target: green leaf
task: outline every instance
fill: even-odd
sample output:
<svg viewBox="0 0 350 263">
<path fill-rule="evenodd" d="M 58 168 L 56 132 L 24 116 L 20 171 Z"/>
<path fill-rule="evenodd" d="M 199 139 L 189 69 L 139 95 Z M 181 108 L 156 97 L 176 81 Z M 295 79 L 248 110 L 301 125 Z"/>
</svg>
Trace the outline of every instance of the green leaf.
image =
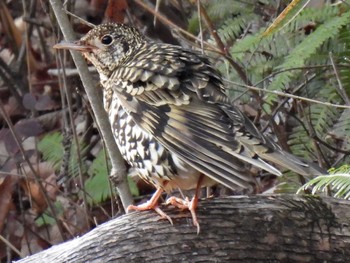
<svg viewBox="0 0 350 263">
<path fill-rule="evenodd" d="M 90 167 L 89 172 L 91 177 L 85 181 L 85 190 L 88 195 L 88 200 L 90 204 L 95 203 L 95 204 L 100 203 L 105 200 L 111 196 L 111 189 L 108 176 L 109 174 L 107 166 L 106 157 L 103 150 L 101 150 L 95 159 Z"/>
<path fill-rule="evenodd" d="M 49 211 L 50 211 L 49 207 L 45 212 L 36 219 L 35 222 L 38 227 L 45 225 L 52 225 L 56 224 L 56 221 Z M 54 208 L 56 212 L 56 215 L 59 216 L 63 214 L 63 208 L 61 202 L 57 201 L 54 204 Z"/>
<path fill-rule="evenodd" d="M 53 166 L 56 170 L 60 167 L 62 159 L 63 154 L 62 135 L 62 134 L 58 132 L 53 132 L 55 133 L 48 134 L 46 135 L 39 141 L 37 146 L 39 151 L 43 154 L 43 159 L 53 164 Z"/>
<path fill-rule="evenodd" d="M 106 158 L 105 154 L 103 150 L 101 150 L 95 159 L 90 167 L 89 171 L 90 177 L 85 183 L 85 190 L 88 195 L 88 200 L 90 204 L 97 204 L 102 202 L 107 199 L 111 197 L 111 188 L 109 178 L 109 172 L 107 166 Z M 128 182 L 132 195 L 139 196 L 139 191 L 134 181 L 128 176 Z"/>
<path fill-rule="evenodd" d="M 322 175 L 315 178 L 311 180 L 300 188 L 297 193 L 303 190 L 307 189 L 311 189 L 313 194 L 322 193 L 330 190 L 333 192 L 332 196 L 337 198 L 350 199 L 350 166 L 345 165 L 338 169 L 329 170 L 330 174 L 328 175 Z"/>
<path fill-rule="evenodd" d="M 60 168 L 62 163 L 64 151 L 62 142 L 63 138 L 62 134 L 58 132 L 54 132 L 46 135 L 39 141 L 38 146 L 39 151 L 43 154 L 43 159 L 53 164 L 53 166 L 57 172 Z M 77 148 L 74 140 L 70 146 L 70 151 L 68 173 L 69 171 L 68 177 L 76 177 L 79 173 L 79 165 L 78 161 Z M 81 157 L 83 173 L 85 173 L 86 166 L 84 165 L 84 161 L 86 158 L 83 153 L 86 147 L 81 143 L 80 145 Z"/>
<path fill-rule="evenodd" d="M 312 55 L 316 54 L 318 49 L 328 40 L 338 34 L 342 27 L 348 24 L 350 19 L 350 13 L 349 11 L 340 16 L 332 17 L 324 23 L 320 25 L 314 32 L 309 35 L 288 54 L 285 58 L 284 62 L 275 69 L 279 70 L 283 70 L 300 67 L 304 66 L 306 62 Z M 277 75 L 269 86 L 269 90 L 276 90 L 280 91 L 284 88 L 288 88 L 290 83 L 296 79 L 292 71 L 286 71 L 282 73 Z M 277 95 L 271 95 L 271 94 L 267 96 L 266 101 L 267 104 L 273 104 L 277 99 Z"/>
</svg>

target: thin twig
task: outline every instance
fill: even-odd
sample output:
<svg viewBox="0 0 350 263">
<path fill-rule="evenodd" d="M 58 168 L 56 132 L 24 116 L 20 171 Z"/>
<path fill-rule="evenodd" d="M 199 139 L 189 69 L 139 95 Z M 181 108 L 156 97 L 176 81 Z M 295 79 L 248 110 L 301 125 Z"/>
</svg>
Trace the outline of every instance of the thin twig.
<svg viewBox="0 0 350 263">
<path fill-rule="evenodd" d="M 65 68 L 65 73 L 66 77 L 74 77 L 79 75 L 78 70 L 75 68 Z M 61 74 L 61 70 L 59 69 L 52 68 L 47 71 L 48 74 L 52 76 L 59 76 L 57 75 Z M 95 67 L 91 66 L 89 67 L 88 68 L 90 73 L 97 73 L 97 71 Z"/>
<path fill-rule="evenodd" d="M 21 141 L 18 136 L 16 132 L 13 124 L 11 120 L 5 110 L 2 102 L 0 99 L 0 113 L 7 124 L 9 128 L 18 147 L 23 159 L 27 164 L 30 170 L 34 176 L 35 181 L 39 187 L 39 189 L 43 195 L 44 199 L 48 206 L 49 210 L 51 213 L 58 227 L 61 236 L 64 241 L 65 238 L 63 229 L 56 212 L 54 207 L 50 201 L 40 178 L 35 170 L 24 149 Z"/>
<path fill-rule="evenodd" d="M 0 77 L 3 81 L 3 85 L 5 86 L 6 85 L 13 96 L 16 100 L 19 108 L 23 113 L 27 110 L 23 107 L 22 98 L 21 90 L 19 87 L 21 86 L 19 82 L 14 76 L 14 75 L 10 70 L 5 62 L 0 58 Z"/>
<path fill-rule="evenodd" d="M 350 106 L 350 100 L 343 86 L 339 76 L 338 70 L 334 62 L 333 57 L 331 53 L 329 53 L 329 57 L 330 57 L 331 64 L 334 70 L 334 73 L 336 77 L 338 84 L 338 86 L 335 86 L 335 87 L 340 95 L 343 99 L 345 101 L 346 105 Z"/>
<path fill-rule="evenodd" d="M 253 86 L 257 86 L 265 81 L 269 79 L 271 79 L 277 75 L 282 73 L 294 70 L 304 70 L 315 69 L 330 68 L 334 66 L 331 64 L 325 64 L 323 65 L 306 66 L 300 67 L 293 67 L 284 69 L 277 71 L 272 72 L 272 73 L 255 83 L 254 84 Z M 338 64 L 337 67 L 342 67 L 347 68 L 350 66 L 343 64 Z"/>
<path fill-rule="evenodd" d="M 202 54 L 204 54 L 204 45 L 203 41 L 204 41 L 203 33 L 202 22 L 200 9 L 201 7 L 200 2 L 201 1 L 197 0 L 197 4 L 198 16 L 199 27 L 200 41 Z"/>
<path fill-rule="evenodd" d="M 101 103 L 102 99 L 98 89 L 96 89 L 95 85 L 90 73 L 89 73 L 87 65 L 85 61 L 79 53 L 74 51 L 70 51 L 79 72 L 80 77 L 85 89 L 95 115 L 96 116 L 97 124 L 100 128 L 101 135 L 105 142 L 106 147 L 112 163 L 112 169 L 111 176 L 113 177 L 113 181 L 121 198 L 124 209 L 132 203 L 132 196 L 126 180 L 126 168 L 122 157 L 115 142 L 107 115 Z M 72 27 L 65 12 L 61 0 L 50 0 L 50 3 L 56 17 L 58 23 L 66 41 L 72 41 L 76 40 Z"/>
<path fill-rule="evenodd" d="M 316 134 L 314 127 L 312 124 L 311 115 L 311 110 L 309 109 L 308 113 L 306 113 L 304 107 L 303 108 L 300 102 L 298 102 L 297 105 L 298 111 L 301 113 L 298 115 L 302 116 L 306 116 L 305 117 L 306 128 L 308 133 L 312 139 L 312 143 L 314 151 L 313 151 L 318 161 L 320 167 L 324 167 L 324 163 L 326 159 L 318 143 L 317 144 L 317 140 L 315 140 Z"/>
<path fill-rule="evenodd" d="M 143 8 L 148 12 L 152 14 L 165 24 L 172 28 L 173 29 L 175 29 L 188 37 L 193 40 L 198 42 L 202 41 L 200 39 L 187 31 L 183 29 L 177 25 L 161 14 L 156 12 L 141 0 L 135 0 L 135 3 L 142 7 Z M 224 55 L 218 48 L 206 42 L 203 42 L 208 50 L 215 52 L 219 54 Z"/>
<path fill-rule="evenodd" d="M 239 64 L 235 62 L 231 55 L 218 34 L 216 29 L 215 29 L 213 24 L 210 18 L 205 9 L 198 0 L 198 6 L 199 4 L 200 14 L 202 15 L 205 22 L 209 30 L 222 54 L 224 54 L 226 59 L 228 60 L 231 65 L 236 71 L 240 77 L 246 84 L 251 86 L 252 84 L 248 78 L 244 70 Z"/>
<path fill-rule="evenodd" d="M 76 147 L 76 151 L 78 163 L 79 180 L 81 189 L 84 189 L 84 181 L 82 165 L 82 161 L 80 145 L 78 137 L 74 123 L 73 114 L 72 97 L 71 92 L 68 91 L 66 77 L 63 70 L 63 77 L 59 79 L 60 87 L 63 87 L 61 94 L 62 106 L 67 101 L 68 109 L 68 116 L 64 115 L 64 123 L 65 129 L 64 134 L 69 136 L 72 132 Z M 89 214 L 88 209 L 88 205 L 86 191 L 83 191 L 84 211 L 85 214 L 86 226 L 90 228 Z M 62 58 L 58 53 L 57 59 L 59 63 L 58 64 L 63 68 L 63 63 Z M 70 154 L 70 148 L 66 153 Z"/>
<path fill-rule="evenodd" d="M 21 257 L 19 258 L 24 258 L 24 255 L 9 241 L 4 237 L 1 234 L 0 237 L 0 241 L 1 241 L 7 245 L 9 247 L 17 254 Z"/>
<path fill-rule="evenodd" d="M 279 111 L 290 99 L 291 98 L 286 98 L 281 102 L 280 102 L 278 106 L 276 106 L 270 115 L 270 119 L 269 121 L 273 120 L 276 115 Z M 311 75 L 306 81 L 298 86 L 292 90 L 291 94 L 293 94 L 297 92 L 303 88 L 304 86 L 305 88 L 306 83 L 309 82 L 316 77 L 316 74 Z M 262 131 L 266 130 L 269 125 L 268 123 L 261 129 Z"/>
<path fill-rule="evenodd" d="M 93 24 L 88 22 L 89 21 L 87 21 L 72 13 L 66 9 L 65 8 L 65 12 L 71 16 L 75 18 L 83 24 L 84 24 L 92 28 L 94 28 L 96 25 Z"/>
<path fill-rule="evenodd" d="M 300 96 L 294 95 L 289 93 L 285 93 L 280 91 L 272 90 L 268 90 L 252 86 L 245 85 L 235 82 L 229 81 L 231 80 L 224 79 L 224 81 L 229 83 L 235 85 L 249 89 L 255 91 L 259 91 L 261 92 L 274 94 L 283 97 L 292 98 L 312 103 L 319 104 L 331 107 L 346 109 L 350 109 L 350 106 L 346 105 L 335 104 L 312 99 Z"/>
<path fill-rule="evenodd" d="M 346 155 L 347 156 L 350 156 L 350 152 L 349 150 L 345 150 L 338 148 L 334 147 L 330 144 L 329 144 L 322 140 L 315 134 L 316 135 L 312 138 L 314 139 L 319 143 L 333 151 L 340 153 L 341 153 L 345 156 L 342 157 L 343 159 Z M 330 167 L 334 167 L 334 165 L 330 165 Z"/>
</svg>

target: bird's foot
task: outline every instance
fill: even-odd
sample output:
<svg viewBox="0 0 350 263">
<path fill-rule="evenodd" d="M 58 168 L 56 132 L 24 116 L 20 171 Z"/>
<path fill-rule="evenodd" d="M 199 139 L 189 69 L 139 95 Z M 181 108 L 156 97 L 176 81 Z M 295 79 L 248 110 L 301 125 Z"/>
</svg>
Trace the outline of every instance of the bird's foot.
<svg viewBox="0 0 350 263">
<path fill-rule="evenodd" d="M 127 208 L 127 212 L 134 211 L 140 211 L 153 210 L 159 214 L 162 219 L 165 219 L 169 221 L 171 225 L 173 225 L 173 221 L 172 220 L 165 212 L 161 210 L 157 204 L 152 204 L 151 200 L 147 202 L 136 206 L 134 205 L 129 205 Z"/>
<path fill-rule="evenodd" d="M 171 197 L 167 199 L 166 204 L 170 204 L 183 210 L 186 209 L 188 209 L 192 215 L 193 225 L 197 227 L 197 234 L 199 234 L 200 230 L 200 226 L 198 222 L 196 211 L 196 210 L 198 203 L 198 197 L 197 199 L 195 195 L 190 202 L 186 196 L 186 199 L 182 199 L 177 197 Z"/>
<path fill-rule="evenodd" d="M 150 200 L 145 203 L 136 206 L 134 205 L 129 205 L 127 208 L 127 212 L 129 212 L 133 210 L 136 211 L 140 211 L 153 210 L 157 212 L 161 217 L 163 219 L 165 219 L 169 221 L 172 226 L 173 224 L 173 222 L 171 218 L 164 212 L 158 207 L 158 201 L 163 191 L 161 188 L 158 188 L 156 192 L 153 195 Z"/>
</svg>

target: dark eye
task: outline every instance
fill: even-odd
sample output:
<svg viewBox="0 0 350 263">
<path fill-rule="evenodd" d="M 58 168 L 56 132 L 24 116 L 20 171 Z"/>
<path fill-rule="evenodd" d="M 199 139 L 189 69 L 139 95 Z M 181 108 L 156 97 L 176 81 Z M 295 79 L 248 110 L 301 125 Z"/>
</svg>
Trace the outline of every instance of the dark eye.
<svg viewBox="0 0 350 263">
<path fill-rule="evenodd" d="M 113 39 L 111 35 L 105 35 L 101 38 L 101 42 L 103 45 L 107 45 L 106 46 L 111 44 L 113 41 Z"/>
</svg>

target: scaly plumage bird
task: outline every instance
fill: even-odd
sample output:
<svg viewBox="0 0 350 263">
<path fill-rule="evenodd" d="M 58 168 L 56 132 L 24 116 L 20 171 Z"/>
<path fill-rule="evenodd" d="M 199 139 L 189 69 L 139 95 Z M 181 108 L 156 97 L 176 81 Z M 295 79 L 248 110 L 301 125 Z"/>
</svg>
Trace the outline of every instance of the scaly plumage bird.
<svg viewBox="0 0 350 263">
<path fill-rule="evenodd" d="M 104 91 L 104 105 L 109 117 L 115 139 L 124 158 L 146 180 L 153 184 L 158 189 L 150 201 L 138 206 L 129 206 L 130 210 L 139 210 L 154 209 L 164 217 L 168 217 L 156 206 L 162 191 L 170 191 L 175 188 L 186 189 L 197 189 L 195 196 L 191 201 L 171 198 L 169 202 L 180 207 L 189 207 L 193 217 L 193 223 L 199 228 L 195 212 L 199 188 L 212 185 L 218 182 L 230 188 L 246 188 L 255 182 L 245 164 L 251 164 L 276 175 L 281 175 L 280 171 L 265 161 L 270 161 L 303 175 L 319 173 L 320 172 L 292 155 L 285 152 L 277 145 L 261 133 L 247 117 L 231 103 L 225 92 L 225 87 L 220 75 L 205 56 L 194 51 L 177 46 L 154 42 L 147 39 L 134 28 L 125 25 L 109 23 L 97 26 L 75 43 L 62 43 L 54 47 L 78 50 L 97 68 Z"/>
</svg>

